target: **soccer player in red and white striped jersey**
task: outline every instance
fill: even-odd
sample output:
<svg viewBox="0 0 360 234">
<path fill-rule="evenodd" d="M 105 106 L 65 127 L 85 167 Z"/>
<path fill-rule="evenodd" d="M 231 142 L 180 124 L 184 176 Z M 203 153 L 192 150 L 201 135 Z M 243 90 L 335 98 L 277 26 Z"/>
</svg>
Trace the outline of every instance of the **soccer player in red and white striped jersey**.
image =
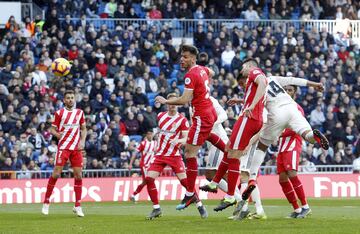
<svg viewBox="0 0 360 234">
<path fill-rule="evenodd" d="M 147 218 L 152 219 L 161 216 L 161 211 L 158 199 L 158 193 L 155 184 L 155 178 L 157 178 L 166 166 L 170 166 L 175 173 L 182 185 L 187 189 L 187 179 L 185 171 L 185 166 L 180 151 L 181 144 L 185 144 L 189 129 L 189 124 L 187 119 L 181 114 L 177 112 L 177 107 L 174 105 L 168 105 L 168 111 L 159 113 L 158 116 L 158 124 L 160 129 L 157 146 L 154 157 L 151 163 L 146 176 L 147 189 L 152 202 L 153 202 L 153 210 Z M 198 199 L 196 200 L 197 206 L 202 218 L 207 218 L 207 213 L 204 207 Z M 167 98 L 170 100 L 178 96 L 174 93 L 170 93 Z"/>
<path fill-rule="evenodd" d="M 75 105 L 75 93 L 71 89 L 64 92 L 64 100 L 63 100 L 65 107 L 59 110 L 55 113 L 54 120 L 52 124 L 51 133 L 59 140 L 57 153 L 56 156 L 56 164 L 51 177 L 49 179 L 45 196 L 42 212 L 44 215 L 48 215 L 49 211 L 49 207 L 50 197 L 55 186 L 57 180 L 60 176 L 64 165 L 65 165 L 69 159 L 73 170 L 74 178 L 75 205 L 72 211 L 80 217 L 84 216 L 80 203 L 82 191 L 82 174 L 83 158 L 82 151 L 84 148 L 87 131 L 86 130 L 86 124 L 83 111 L 74 107 Z"/>
<path fill-rule="evenodd" d="M 277 171 L 279 175 L 279 182 L 282 188 L 283 192 L 287 199 L 290 204 L 292 204 L 294 211 L 287 217 L 292 218 L 303 218 L 311 213 L 305 194 L 302 184 L 297 175 L 298 167 L 299 163 L 300 155 L 302 151 L 302 137 L 295 132 L 290 129 L 285 129 L 280 138 L 279 143 L 279 152 L 277 158 Z M 285 87 L 285 91 L 294 99 L 296 94 L 297 86 L 290 85 Z M 298 104 L 298 110 L 304 115 L 303 109 Z M 297 198 L 301 201 L 302 207 L 298 206 Z"/>
<path fill-rule="evenodd" d="M 156 142 L 153 138 L 153 131 L 149 130 L 146 135 L 144 139 L 139 145 L 137 149 L 138 153 L 139 151 L 141 155 L 140 163 L 140 167 L 142 175 L 143 180 L 141 184 L 138 185 L 138 186 L 130 198 L 131 201 L 135 202 L 135 196 L 140 193 L 143 188 L 146 184 L 145 178 L 146 176 L 147 171 L 150 165 L 152 159 L 154 155 L 154 153 L 156 146 Z M 130 161 L 129 168 L 131 171 L 132 165 L 135 159 L 135 155 L 132 157 Z"/>
</svg>

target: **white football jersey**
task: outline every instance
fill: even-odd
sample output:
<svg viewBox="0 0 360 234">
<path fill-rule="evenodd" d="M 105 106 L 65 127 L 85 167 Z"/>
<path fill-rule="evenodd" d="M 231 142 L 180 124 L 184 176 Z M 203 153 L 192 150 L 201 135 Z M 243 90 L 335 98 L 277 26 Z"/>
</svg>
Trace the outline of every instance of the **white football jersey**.
<svg viewBox="0 0 360 234">
<path fill-rule="evenodd" d="M 214 109 L 215 109 L 217 116 L 217 122 L 216 120 L 215 124 L 220 124 L 227 120 L 228 118 L 227 114 L 225 110 L 223 108 L 219 103 L 218 100 L 211 96 L 210 95 L 210 100 L 212 101 Z"/>
<path fill-rule="evenodd" d="M 298 78 L 291 77 L 273 76 L 269 76 L 268 78 L 267 76 L 268 82 L 266 100 L 266 107 L 269 112 L 273 112 L 276 107 L 289 104 L 293 104 L 296 105 L 296 103 L 287 93 L 283 88 L 284 86 L 291 85 L 297 85 L 302 86 L 306 85 L 306 80 Z"/>
</svg>

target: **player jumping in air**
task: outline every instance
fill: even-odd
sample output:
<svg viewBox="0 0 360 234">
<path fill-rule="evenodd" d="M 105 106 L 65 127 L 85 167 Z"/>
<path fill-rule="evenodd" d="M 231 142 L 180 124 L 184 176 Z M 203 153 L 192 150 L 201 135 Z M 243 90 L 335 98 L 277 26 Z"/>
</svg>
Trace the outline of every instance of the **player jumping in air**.
<svg viewBox="0 0 360 234">
<path fill-rule="evenodd" d="M 64 92 L 64 101 L 65 108 L 56 111 L 51 130 L 52 135 L 59 139 L 56 157 L 56 164 L 52 174 L 48 181 L 45 197 L 42 209 L 42 213 L 45 215 L 49 215 L 49 209 L 50 197 L 55 186 L 57 180 L 60 176 L 64 165 L 65 165 L 69 159 L 73 169 L 74 177 L 75 205 L 72 211 L 78 215 L 76 216 L 83 217 L 84 215 L 80 203 L 82 191 L 82 174 L 83 158 L 82 151 L 84 148 L 87 131 L 86 130 L 86 124 L 83 111 L 74 107 L 75 103 L 75 93 L 71 89 Z"/>
<path fill-rule="evenodd" d="M 205 191 L 214 192 L 223 176 L 228 172 L 228 191 L 221 203 L 213 210 L 220 211 L 228 207 L 236 204 L 236 200 L 234 196 L 235 190 L 239 176 L 240 168 L 240 158 L 245 152 L 246 147 L 248 146 L 251 138 L 260 131 L 263 124 L 264 95 L 266 91 L 267 83 L 266 77 L 259 67 L 255 59 L 245 59 L 240 70 L 241 77 L 245 77 L 240 84 L 246 89 L 245 96 L 244 105 L 241 113 L 233 128 L 229 143 L 228 142 L 229 150 L 224 155 L 224 157 L 220 164 L 216 175 L 210 183 L 199 188 Z"/>
<path fill-rule="evenodd" d="M 179 150 L 181 144 L 185 144 L 188 133 L 189 125 L 188 121 L 183 115 L 178 113 L 176 105 L 168 105 L 168 111 L 159 113 L 158 116 L 158 123 L 160 128 L 157 146 L 154 158 L 153 158 L 147 173 L 146 180 L 148 193 L 153 203 L 153 210 L 146 219 L 153 219 L 162 215 L 158 199 L 158 193 L 155 184 L 155 180 L 167 165 L 170 166 L 175 173 L 182 185 L 187 189 L 187 180 L 185 170 L 185 166 Z M 197 201 L 197 207 L 202 218 L 206 218 L 208 215 L 205 208 L 200 201 Z M 177 97 L 177 94 L 171 93 L 167 97 L 168 101 Z"/>
<path fill-rule="evenodd" d="M 196 59 L 198 52 L 196 47 L 188 45 L 183 45 L 181 48 L 181 66 L 187 70 L 185 77 L 185 90 L 181 97 L 169 100 L 159 96 L 156 97 L 156 101 L 162 104 L 177 105 L 183 105 L 191 101 L 194 113 L 192 119 L 192 124 L 189 131 L 187 141 L 185 147 L 185 155 L 187 167 L 186 169 L 187 179 L 187 190 L 185 196 L 181 202 L 177 207 L 178 210 L 184 209 L 198 200 L 195 190 L 195 184 L 198 171 L 197 158 L 197 154 L 200 148 L 206 140 L 208 140 L 216 142 L 216 139 L 209 139 L 213 126 L 217 119 L 216 112 L 209 97 L 210 95 L 209 79 L 213 76 L 214 72 L 210 69 L 196 64 Z M 219 138 L 214 133 L 213 136 Z"/>
<path fill-rule="evenodd" d="M 329 143 L 325 136 L 317 129 L 312 130 L 311 126 L 302 114 L 298 110 L 297 104 L 285 91 L 282 87 L 289 85 L 306 86 L 311 86 L 319 91 L 323 91 L 323 86 L 321 83 L 317 83 L 298 78 L 290 77 L 269 76 L 268 78 L 269 88 L 267 94 L 266 108 L 268 111 L 268 120 L 259 134 L 252 139 L 250 143 L 254 142 L 259 139 L 258 147 L 255 151 L 252 164 L 250 168 L 250 178 L 248 186 L 242 195 L 242 199 L 236 206 L 234 213 L 239 214 L 243 206 L 256 186 L 256 180 L 258 171 L 264 159 L 266 151 L 269 145 L 277 140 L 285 129 L 289 128 L 295 132 L 308 142 L 313 144 L 317 142 L 323 148 L 327 150 L 329 147 Z M 303 215 L 306 216 L 310 209 L 305 209 Z"/>
<path fill-rule="evenodd" d="M 153 140 L 153 132 L 154 131 L 150 130 L 149 131 L 148 130 L 144 139 L 139 145 L 137 149 L 137 151 L 141 153 L 140 166 L 142 177 L 142 183 L 138 185 L 138 186 L 129 199 L 134 202 L 136 201 L 136 195 L 140 193 L 143 188 L 146 184 L 145 178 L 146 178 L 147 171 L 154 155 L 154 151 L 156 147 L 156 141 Z M 135 155 L 133 155 L 130 161 L 129 168 L 130 170 L 132 167 L 132 165 L 135 159 Z"/>
</svg>

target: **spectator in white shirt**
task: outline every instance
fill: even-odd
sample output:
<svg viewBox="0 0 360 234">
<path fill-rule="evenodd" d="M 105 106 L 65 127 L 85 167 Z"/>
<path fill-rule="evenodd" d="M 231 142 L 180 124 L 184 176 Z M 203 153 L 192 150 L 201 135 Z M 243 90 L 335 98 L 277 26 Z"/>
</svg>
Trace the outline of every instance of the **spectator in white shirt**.
<svg viewBox="0 0 360 234">
<path fill-rule="evenodd" d="M 341 9 L 341 7 L 337 7 L 336 10 L 336 19 L 343 19 L 342 7 Z"/>
<path fill-rule="evenodd" d="M 244 13 L 244 18 L 247 20 L 256 20 L 260 18 L 257 12 L 258 11 L 253 10 L 253 5 L 249 5 L 248 11 L 247 9 Z"/>
<path fill-rule="evenodd" d="M 288 32 L 287 35 L 288 36 L 283 39 L 283 45 L 288 45 L 286 44 L 290 45 L 295 46 L 297 45 L 297 40 L 293 37 L 293 33 L 292 32 Z"/>
<path fill-rule="evenodd" d="M 353 162 L 353 173 L 360 173 L 360 154 Z"/>
<path fill-rule="evenodd" d="M 225 51 L 222 52 L 221 57 L 221 62 L 222 66 L 226 69 L 230 68 L 231 64 L 232 61 L 235 56 L 235 52 L 232 48 L 232 45 L 230 44 L 229 43 L 226 47 Z"/>
<path fill-rule="evenodd" d="M 316 109 L 312 110 L 310 116 L 310 123 L 313 127 L 317 126 L 316 127 L 322 126 L 323 122 L 325 122 L 325 117 L 323 111 L 321 109 L 321 105 L 317 105 Z"/>
</svg>

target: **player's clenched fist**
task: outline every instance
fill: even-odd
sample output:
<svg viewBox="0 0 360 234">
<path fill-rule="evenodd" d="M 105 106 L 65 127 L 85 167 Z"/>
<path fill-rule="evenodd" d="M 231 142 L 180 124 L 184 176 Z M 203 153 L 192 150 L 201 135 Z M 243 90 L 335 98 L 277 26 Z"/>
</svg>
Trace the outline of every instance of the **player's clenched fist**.
<svg viewBox="0 0 360 234">
<path fill-rule="evenodd" d="M 321 92 L 324 91 L 324 85 L 321 83 L 317 83 L 314 85 L 314 89 Z"/>
<path fill-rule="evenodd" d="M 166 104 L 166 100 L 167 101 L 164 97 L 160 96 L 158 96 L 155 98 L 155 102 L 157 102 L 161 104 Z"/>
<path fill-rule="evenodd" d="M 229 106 L 232 106 L 240 104 L 244 102 L 243 99 L 236 98 L 232 98 L 228 100 L 227 103 Z"/>
</svg>

